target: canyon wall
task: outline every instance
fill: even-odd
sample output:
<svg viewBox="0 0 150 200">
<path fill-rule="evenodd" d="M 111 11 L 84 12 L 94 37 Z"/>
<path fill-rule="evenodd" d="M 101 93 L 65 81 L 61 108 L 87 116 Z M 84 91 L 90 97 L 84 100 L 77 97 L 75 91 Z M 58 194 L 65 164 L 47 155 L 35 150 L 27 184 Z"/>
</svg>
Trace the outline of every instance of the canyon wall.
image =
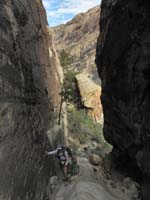
<svg viewBox="0 0 150 200">
<path fill-rule="evenodd" d="M 99 34 L 99 24 L 100 10 L 100 6 L 96 6 L 84 13 L 81 13 L 76 16 L 71 20 L 65 24 L 60 25 L 52 28 L 52 33 L 53 31 L 55 45 L 61 59 L 59 60 L 67 59 L 63 55 L 63 49 L 66 53 L 66 57 L 68 56 L 69 58 L 67 63 L 66 61 L 65 66 L 64 65 L 65 70 L 69 70 L 88 74 L 95 82 L 100 84 L 100 79 L 99 79 L 95 63 L 96 45 L 97 38 Z"/>
<path fill-rule="evenodd" d="M 106 140 L 114 146 L 113 152 L 119 162 L 123 163 L 123 167 L 127 169 L 127 165 L 130 165 L 130 169 L 132 173 L 137 172 L 136 177 L 141 173 L 140 181 L 142 181 L 142 191 L 143 199 L 146 200 L 150 199 L 150 194 L 149 190 L 150 182 L 150 108 L 149 104 L 150 100 L 150 92 L 149 88 L 150 76 L 150 22 L 150 2 L 146 0 L 117 0 L 113 1 L 107 0 L 103 0 L 101 8 L 100 33 L 101 31 L 97 46 L 97 57 L 96 61 L 102 82 L 102 101 L 104 113 L 104 133 Z"/>
<path fill-rule="evenodd" d="M 60 97 L 56 95 L 60 88 L 60 70 L 53 72 L 54 66 L 57 62 L 53 56 L 55 53 L 47 26 L 46 14 L 41 0 L 4 0 L 0 2 L 0 77 L 0 200 L 6 200 L 10 199 L 21 200 L 33 200 L 44 199 L 45 191 L 49 176 L 52 171 L 52 161 L 44 156 L 44 152 L 50 147 L 46 133 L 47 130 L 53 125 L 54 111 L 57 106 L 60 102 Z M 54 96 L 52 91 L 56 91 Z"/>
</svg>

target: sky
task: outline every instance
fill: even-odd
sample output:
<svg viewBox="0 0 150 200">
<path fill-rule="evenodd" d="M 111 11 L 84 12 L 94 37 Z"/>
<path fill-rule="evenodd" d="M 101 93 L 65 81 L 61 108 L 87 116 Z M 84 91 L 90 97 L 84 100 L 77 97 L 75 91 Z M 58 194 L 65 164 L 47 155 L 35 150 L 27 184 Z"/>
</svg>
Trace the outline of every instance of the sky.
<svg viewBox="0 0 150 200">
<path fill-rule="evenodd" d="M 86 12 L 89 9 L 99 4 L 101 0 L 43 0 L 43 3 L 47 13 L 48 23 L 49 21 L 49 26 L 54 27 L 52 26 L 56 26 L 60 24 L 63 24 L 70 20 L 76 15 L 82 12 Z"/>
</svg>

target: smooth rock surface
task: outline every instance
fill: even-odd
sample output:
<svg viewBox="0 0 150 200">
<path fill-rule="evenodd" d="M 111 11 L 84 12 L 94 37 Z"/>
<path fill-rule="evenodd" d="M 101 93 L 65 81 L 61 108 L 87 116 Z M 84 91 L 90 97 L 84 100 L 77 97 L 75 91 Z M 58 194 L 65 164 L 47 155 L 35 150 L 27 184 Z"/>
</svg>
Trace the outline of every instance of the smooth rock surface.
<svg viewBox="0 0 150 200">
<path fill-rule="evenodd" d="M 65 186 L 64 184 L 61 185 L 51 199 L 54 200 L 97 200 L 116 200 L 118 199 L 111 194 L 112 193 L 107 192 L 107 191 L 103 186 L 99 185 L 96 181 L 96 179 L 92 166 L 91 166 L 86 158 L 78 158 L 80 169 L 80 176 L 75 178 L 76 179 L 72 180 L 71 184 Z"/>
<path fill-rule="evenodd" d="M 124 169 L 127 168 L 129 173 L 139 178 L 141 182 L 142 180 L 143 200 L 150 200 L 150 190 L 148 189 L 150 186 L 150 108 L 149 104 L 150 100 L 150 89 L 149 85 L 150 77 L 150 33 L 149 35 L 150 27 L 150 3 L 146 0 L 142 1 L 128 0 L 127 1 L 121 0 L 112 1 L 108 0 L 103 0 L 101 8 L 100 32 L 101 32 L 98 42 L 97 49 L 97 57 L 96 61 L 102 82 L 102 101 L 104 113 L 104 133 L 106 140 L 114 146 L 114 154 L 122 165 Z"/>
<path fill-rule="evenodd" d="M 52 114 L 54 110 L 53 101 L 51 94 L 52 83 L 49 81 L 57 77 L 51 77 L 50 69 L 51 63 L 49 49 L 53 47 L 49 45 L 50 37 L 47 28 L 47 22 L 45 12 L 43 8 L 41 0 L 4 0 L 0 2 L 0 200 L 43 200 L 50 172 L 52 173 L 52 162 L 44 157 L 44 153 L 49 146 L 46 130 L 50 127 L 53 122 L 53 116 Z"/>
</svg>

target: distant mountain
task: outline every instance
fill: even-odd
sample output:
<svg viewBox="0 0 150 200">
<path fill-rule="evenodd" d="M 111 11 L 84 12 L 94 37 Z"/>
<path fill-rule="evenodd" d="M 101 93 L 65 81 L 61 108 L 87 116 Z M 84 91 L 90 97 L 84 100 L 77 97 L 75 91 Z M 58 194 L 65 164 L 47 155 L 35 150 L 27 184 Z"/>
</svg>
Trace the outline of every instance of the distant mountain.
<svg viewBox="0 0 150 200">
<path fill-rule="evenodd" d="M 87 73 L 94 81 L 100 83 L 99 77 L 98 76 L 96 67 L 95 62 L 96 44 L 99 33 L 99 26 L 100 10 L 100 6 L 96 6 L 85 13 L 82 13 L 78 15 L 66 24 L 57 26 L 57 27 L 52 28 L 54 39 L 55 44 L 58 52 L 65 68 L 65 69 Z"/>
</svg>

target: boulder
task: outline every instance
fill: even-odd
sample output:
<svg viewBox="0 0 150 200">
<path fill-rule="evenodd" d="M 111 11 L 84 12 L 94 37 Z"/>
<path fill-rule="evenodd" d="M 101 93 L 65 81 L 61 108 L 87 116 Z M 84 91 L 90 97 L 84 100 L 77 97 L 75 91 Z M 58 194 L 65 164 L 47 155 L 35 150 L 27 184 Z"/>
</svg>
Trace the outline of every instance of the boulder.
<svg viewBox="0 0 150 200">
<path fill-rule="evenodd" d="M 101 161 L 100 157 L 98 155 L 94 154 L 93 154 L 91 155 L 90 156 L 90 163 L 94 165 L 99 165 Z"/>
<path fill-rule="evenodd" d="M 122 183 L 122 185 L 126 193 L 128 193 L 128 196 L 131 198 L 138 199 L 139 195 L 139 187 L 138 183 L 134 182 L 131 178 L 128 177 L 124 179 Z"/>
<path fill-rule="evenodd" d="M 103 115 L 102 107 L 100 99 L 101 93 L 101 87 L 93 82 L 86 74 L 79 74 L 77 75 L 76 76 L 77 84 L 80 92 L 81 98 L 81 100 L 85 108 L 87 108 L 88 113 L 92 118 L 95 122 L 101 122 Z"/>
<path fill-rule="evenodd" d="M 58 183 L 58 177 L 56 176 L 52 176 L 50 179 L 50 185 L 55 185 L 55 187 Z"/>
</svg>

